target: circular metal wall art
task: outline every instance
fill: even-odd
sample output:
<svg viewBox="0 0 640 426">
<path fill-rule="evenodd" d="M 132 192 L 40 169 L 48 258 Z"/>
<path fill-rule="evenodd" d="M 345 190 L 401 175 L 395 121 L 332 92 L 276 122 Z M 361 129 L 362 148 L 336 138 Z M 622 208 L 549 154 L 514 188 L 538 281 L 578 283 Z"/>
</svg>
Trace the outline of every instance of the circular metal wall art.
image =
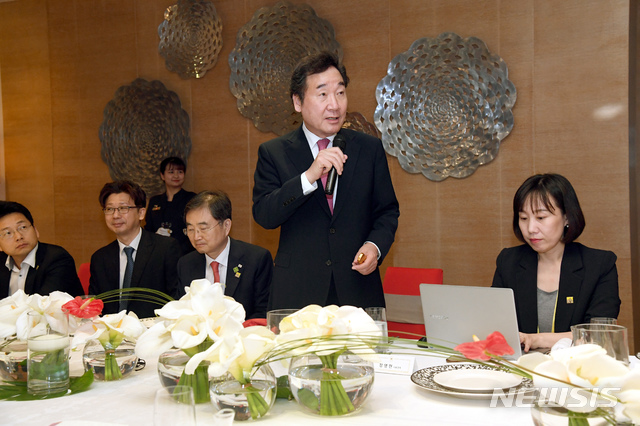
<svg viewBox="0 0 640 426">
<path fill-rule="evenodd" d="M 375 126 L 375 125 L 367 121 L 365 117 L 359 112 L 347 112 L 345 120 L 341 128 L 345 128 L 365 133 L 375 137 L 380 138 L 381 136 L 380 132 Z"/>
<path fill-rule="evenodd" d="M 159 175 L 159 166 L 162 160 L 170 156 L 177 156 L 186 161 L 190 153 L 191 143 L 189 132 L 189 116 L 181 106 L 180 100 L 175 92 L 167 90 L 160 81 L 149 82 L 143 79 L 137 79 L 129 85 L 118 88 L 113 98 L 104 109 L 104 120 L 99 129 L 99 137 L 102 145 L 101 154 L 103 160 L 108 166 L 112 180 L 130 180 L 139 184 L 149 196 L 164 192 L 165 186 Z"/>
<path fill-rule="evenodd" d="M 376 125 L 382 133 L 382 141 L 387 153 L 397 157 L 402 168 L 411 173 L 421 173 L 430 180 L 441 181 L 448 177 L 463 178 L 472 174 L 478 166 L 486 164 L 496 157 L 501 142 L 512 130 L 514 122 L 511 110 L 516 100 L 516 88 L 508 78 L 508 70 L 504 61 L 498 56 L 490 53 L 484 42 L 474 37 L 464 39 L 453 33 L 444 33 L 435 38 L 423 38 L 415 41 L 407 51 L 396 56 L 388 66 L 388 73 L 379 83 L 376 90 L 377 106 L 374 117 Z"/>
<path fill-rule="evenodd" d="M 169 71 L 176 72 L 181 78 L 186 79 L 193 77 L 200 78 L 204 76 L 208 70 L 214 67 L 218 59 L 218 55 L 222 47 L 222 23 L 212 2 L 205 0 L 179 0 L 176 4 L 169 7 L 165 11 L 163 23 L 158 26 L 158 33 L 160 38 L 159 49 L 160 55 L 165 58 L 166 67 Z"/>
<path fill-rule="evenodd" d="M 294 5 L 286 1 L 282 1 L 272 7 L 265 7 L 258 10 L 249 22 L 237 32 L 236 45 L 229 56 L 229 64 L 231 69 L 230 90 L 237 99 L 238 110 L 245 117 L 251 119 L 256 127 L 263 132 L 273 132 L 279 135 L 285 134 L 297 128 L 302 122 L 301 116 L 294 110 L 289 92 L 289 87 L 291 75 L 298 61 L 307 55 L 327 50 L 342 58 L 342 50 L 335 38 L 334 30 L 331 24 L 326 20 L 319 18 L 311 7 L 305 4 Z"/>
</svg>

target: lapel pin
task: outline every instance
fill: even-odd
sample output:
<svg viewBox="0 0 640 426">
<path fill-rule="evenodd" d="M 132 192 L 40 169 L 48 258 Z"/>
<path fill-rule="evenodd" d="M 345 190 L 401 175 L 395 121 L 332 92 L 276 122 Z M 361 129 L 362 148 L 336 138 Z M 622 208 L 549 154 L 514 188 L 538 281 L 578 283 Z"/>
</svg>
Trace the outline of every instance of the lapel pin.
<svg viewBox="0 0 640 426">
<path fill-rule="evenodd" d="M 569 296 L 570 297 L 566 297 L 566 303 L 569 304 L 573 304 L 573 297 Z"/>
</svg>

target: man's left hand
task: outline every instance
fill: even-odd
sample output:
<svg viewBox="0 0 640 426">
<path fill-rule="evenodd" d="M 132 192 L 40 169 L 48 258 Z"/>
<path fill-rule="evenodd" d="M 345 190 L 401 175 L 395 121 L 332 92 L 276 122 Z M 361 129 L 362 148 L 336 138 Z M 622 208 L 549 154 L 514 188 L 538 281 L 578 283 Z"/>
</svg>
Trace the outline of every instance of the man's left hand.
<svg viewBox="0 0 640 426">
<path fill-rule="evenodd" d="M 359 272 L 363 275 L 368 275 L 373 272 L 376 268 L 378 264 L 377 259 L 378 253 L 377 249 L 374 245 L 369 243 L 365 243 L 358 251 L 355 255 L 352 264 L 352 269 Z M 357 262 L 358 257 L 362 252 L 366 257 L 363 263 L 359 264 Z"/>
</svg>

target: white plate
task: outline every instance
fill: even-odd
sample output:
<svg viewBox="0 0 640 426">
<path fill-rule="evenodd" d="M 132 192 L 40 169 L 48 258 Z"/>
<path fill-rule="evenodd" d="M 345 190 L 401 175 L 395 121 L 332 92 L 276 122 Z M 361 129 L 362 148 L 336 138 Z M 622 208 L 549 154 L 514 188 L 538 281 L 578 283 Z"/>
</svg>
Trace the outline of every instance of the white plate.
<svg viewBox="0 0 640 426">
<path fill-rule="evenodd" d="M 514 387 L 521 383 L 522 377 L 502 371 L 477 369 L 458 369 L 456 370 L 444 371 L 433 376 L 433 381 L 441 386 L 451 389 L 469 392 L 488 392 L 497 389 L 506 389 Z"/>
<path fill-rule="evenodd" d="M 434 376 L 440 373 L 451 371 L 475 369 L 497 371 L 496 368 L 480 364 L 464 363 L 454 363 L 425 368 L 414 372 L 411 377 L 412 382 L 423 389 L 437 394 L 466 399 L 491 399 L 495 390 L 475 392 L 471 392 L 452 389 L 442 386 L 433 380 Z M 519 385 L 505 390 L 499 390 L 505 395 L 512 395 L 523 394 L 533 392 L 533 381 L 527 378 L 523 378 Z"/>
</svg>

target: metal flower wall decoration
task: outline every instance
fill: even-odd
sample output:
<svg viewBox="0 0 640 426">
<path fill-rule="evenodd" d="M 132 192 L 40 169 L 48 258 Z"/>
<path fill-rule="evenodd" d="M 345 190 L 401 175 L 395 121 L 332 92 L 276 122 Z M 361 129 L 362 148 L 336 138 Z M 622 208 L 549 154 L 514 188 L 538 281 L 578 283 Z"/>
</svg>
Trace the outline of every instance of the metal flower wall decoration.
<svg viewBox="0 0 640 426">
<path fill-rule="evenodd" d="M 341 127 L 362 132 L 378 138 L 382 137 L 381 136 L 380 132 L 375 126 L 375 125 L 366 120 L 366 119 L 361 113 L 357 112 L 347 112 L 346 116 L 345 121 Z"/>
<path fill-rule="evenodd" d="M 294 5 L 287 1 L 282 1 L 271 7 L 264 7 L 255 12 L 251 20 L 237 32 L 236 45 L 229 56 L 229 65 L 231 69 L 230 90 L 237 99 L 238 110 L 244 117 L 249 118 L 260 131 L 271 132 L 282 135 L 294 129 L 301 124 L 301 116 L 294 110 L 289 92 L 290 77 L 298 61 L 307 55 L 323 51 L 330 51 L 342 58 L 342 49 L 336 40 L 333 26 L 326 20 L 319 18 L 311 7 L 305 4 Z"/>
<path fill-rule="evenodd" d="M 441 181 L 448 177 L 463 178 L 469 176 L 481 165 L 487 164 L 496 157 L 501 142 L 512 130 L 514 122 L 511 110 L 516 100 L 516 88 L 508 78 L 508 70 L 504 61 L 498 56 L 490 53 L 484 42 L 474 37 L 464 39 L 453 33 L 444 33 L 435 38 L 423 38 L 415 41 L 407 51 L 396 56 L 389 65 L 387 74 L 379 83 L 376 90 L 377 106 L 374 117 L 376 125 L 381 131 L 383 144 L 387 153 L 397 157 L 402 168 L 411 173 L 421 173 L 430 180 Z"/>
<path fill-rule="evenodd" d="M 159 52 L 165 59 L 167 69 L 178 74 L 181 78 L 186 79 L 193 77 L 200 78 L 204 76 L 208 70 L 214 67 L 218 59 L 218 55 L 222 47 L 222 23 L 212 2 L 207 0 L 179 0 L 176 4 L 169 7 L 165 11 L 163 23 L 158 26 L 158 33 L 160 38 Z"/>
<path fill-rule="evenodd" d="M 136 79 L 129 85 L 118 88 L 113 98 L 104 109 L 104 120 L 99 129 L 99 137 L 102 145 L 101 156 L 109 168 L 112 180 L 131 180 L 141 185 L 149 196 L 164 192 L 164 185 L 159 175 L 159 164 L 165 157 L 176 156 L 186 160 L 191 152 L 191 142 L 189 134 L 189 116 L 181 106 L 180 100 L 175 92 L 167 90 L 160 81 L 149 82 L 143 79 Z"/>
</svg>

